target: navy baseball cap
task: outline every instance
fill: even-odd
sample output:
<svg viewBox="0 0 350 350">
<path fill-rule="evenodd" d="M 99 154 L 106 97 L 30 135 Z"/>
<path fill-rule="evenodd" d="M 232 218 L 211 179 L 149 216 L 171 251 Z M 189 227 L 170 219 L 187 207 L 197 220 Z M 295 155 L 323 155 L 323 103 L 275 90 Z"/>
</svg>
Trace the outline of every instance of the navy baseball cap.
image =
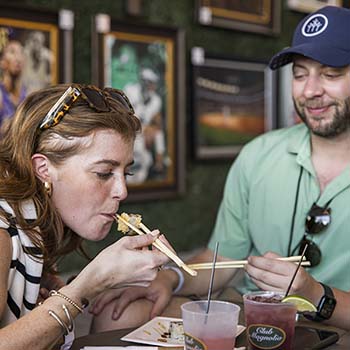
<svg viewBox="0 0 350 350">
<path fill-rule="evenodd" d="M 342 67 L 350 64 L 350 9 L 333 6 L 327 6 L 307 16 L 298 24 L 293 37 L 292 46 L 284 49 L 272 57 L 269 66 L 273 70 L 289 63 L 293 60 L 293 55 L 298 54 L 314 60 L 324 65 L 335 67 Z"/>
</svg>

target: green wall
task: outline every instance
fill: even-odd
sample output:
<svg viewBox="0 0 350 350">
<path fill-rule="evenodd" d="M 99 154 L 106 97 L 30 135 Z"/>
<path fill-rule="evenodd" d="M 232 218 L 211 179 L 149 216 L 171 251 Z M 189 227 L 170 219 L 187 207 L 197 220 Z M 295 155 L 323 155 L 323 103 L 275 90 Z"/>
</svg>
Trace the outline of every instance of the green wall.
<svg viewBox="0 0 350 350">
<path fill-rule="evenodd" d="M 189 250 L 206 244 L 211 232 L 221 197 L 225 179 L 231 161 L 211 162 L 195 162 L 190 156 L 191 143 L 188 139 L 186 161 L 186 168 L 187 174 L 186 181 L 187 191 L 183 197 L 171 200 L 155 201 L 121 205 L 123 211 L 142 213 L 149 227 L 158 228 L 167 235 L 168 239 L 178 251 Z M 205 27 L 197 24 L 194 17 L 195 7 L 195 0 L 143 0 L 142 17 L 135 19 L 141 23 L 183 27 L 186 33 L 186 69 L 189 73 L 190 48 L 194 46 L 200 46 L 212 54 L 233 56 L 238 58 L 268 61 L 272 54 L 289 44 L 293 29 L 304 14 L 290 11 L 283 4 L 282 15 L 282 27 L 281 34 L 275 37 L 210 27 Z M 90 46 L 91 16 L 97 13 L 108 13 L 114 19 L 130 20 L 124 10 L 124 1 L 120 0 L 32 0 L 20 1 L 12 0 L 12 2 L 44 9 L 57 10 L 61 8 L 71 9 L 75 14 L 74 45 L 74 82 L 90 83 Z M 70 271 L 81 267 L 87 262 L 76 254 L 72 254 L 61 262 L 61 270 Z M 92 256 L 105 246 L 120 237 L 115 228 L 104 241 L 86 244 L 87 249 Z M 188 128 L 191 122 L 190 103 L 190 76 L 187 76 L 187 104 L 186 123 Z"/>
</svg>

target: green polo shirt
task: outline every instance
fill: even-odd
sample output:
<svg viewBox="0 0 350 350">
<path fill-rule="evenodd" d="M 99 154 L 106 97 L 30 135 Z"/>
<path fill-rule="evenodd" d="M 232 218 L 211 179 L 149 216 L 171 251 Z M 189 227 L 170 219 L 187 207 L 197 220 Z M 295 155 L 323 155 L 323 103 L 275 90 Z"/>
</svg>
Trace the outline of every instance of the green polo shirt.
<svg viewBox="0 0 350 350">
<path fill-rule="evenodd" d="M 207 247 L 214 250 L 215 242 L 220 241 L 219 254 L 232 259 L 244 259 L 250 255 L 261 255 L 268 251 L 272 251 L 287 257 L 293 213 L 297 192 L 298 196 L 291 250 L 297 247 L 304 233 L 305 218 L 313 203 L 323 206 L 330 200 L 331 216 L 331 224 L 319 234 L 311 236 L 322 252 L 322 260 L 318 266 L 307 269 L 316 279 L 339 289 L 350 290 L 350 168 L 348 167 L 324 189 L 321 195 L 320 190 L 311 159 L 310 137 L 308 129 L 301 124 L 290 128 L 272 131 L 257 138 L 245 146 L 231 168 L 226 181 L 223 197 L 212 236 Z M 258 288 L 246 276 L 236 287 L 241 293 Z M 297 185 L 301 167 L 303 168 L 299 189 Z M 298 248 L 293 255 L 298 255 Z"/>
</svg>

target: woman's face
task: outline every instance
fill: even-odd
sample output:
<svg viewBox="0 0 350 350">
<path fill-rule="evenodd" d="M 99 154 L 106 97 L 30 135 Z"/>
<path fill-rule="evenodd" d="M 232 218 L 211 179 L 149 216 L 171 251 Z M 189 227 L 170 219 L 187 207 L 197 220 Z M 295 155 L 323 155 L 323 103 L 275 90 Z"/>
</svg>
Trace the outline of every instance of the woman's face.
<svg viewBox="0 0 350 350">
<path fill-rule="evenodd" d="M 52 183 L 52 200 L 64 223 L 80 236 L 86 239 L 94 241 L 103 239 L 109 232 L 113 222 L 113 214 L 117 212 L 120 202 L 127 197 L 126 180 L 128 169 L 133 161 L 133 142 L 124 140 L 118 133 L 112 130 L 101 130 L 86 138 L 90 145 L 80 153 L 67 159 L 64 164 L 57 167 L 51 165 L 49 172 Z"/>
</svg>

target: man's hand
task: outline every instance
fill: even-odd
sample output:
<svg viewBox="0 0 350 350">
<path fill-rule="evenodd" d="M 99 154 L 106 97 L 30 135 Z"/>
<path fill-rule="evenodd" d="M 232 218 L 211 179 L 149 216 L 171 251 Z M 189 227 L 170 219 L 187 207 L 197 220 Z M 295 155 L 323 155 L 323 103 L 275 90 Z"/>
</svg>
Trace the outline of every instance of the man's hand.
<svg viewBox="0 0 350 350">
<path fill-rule="evenodd" d="M 245 269 L 252 280 L 259 288 L 265 290 L 286 292 L 297 267 L 295 263 L 285 261 L 277 260 L 280 256 L 272 252 L 268 252 L 261 257 L 255 256 L 250 256 L 248 259 L 248 263 Z M 305 297 L 317 304 L 322 294 L 322 288 L 316 280 L 311 275 L 306 272 L 304 268 L 300 267 L 290 290 L 290 294 L 297 294 Z"/>
</svg>

